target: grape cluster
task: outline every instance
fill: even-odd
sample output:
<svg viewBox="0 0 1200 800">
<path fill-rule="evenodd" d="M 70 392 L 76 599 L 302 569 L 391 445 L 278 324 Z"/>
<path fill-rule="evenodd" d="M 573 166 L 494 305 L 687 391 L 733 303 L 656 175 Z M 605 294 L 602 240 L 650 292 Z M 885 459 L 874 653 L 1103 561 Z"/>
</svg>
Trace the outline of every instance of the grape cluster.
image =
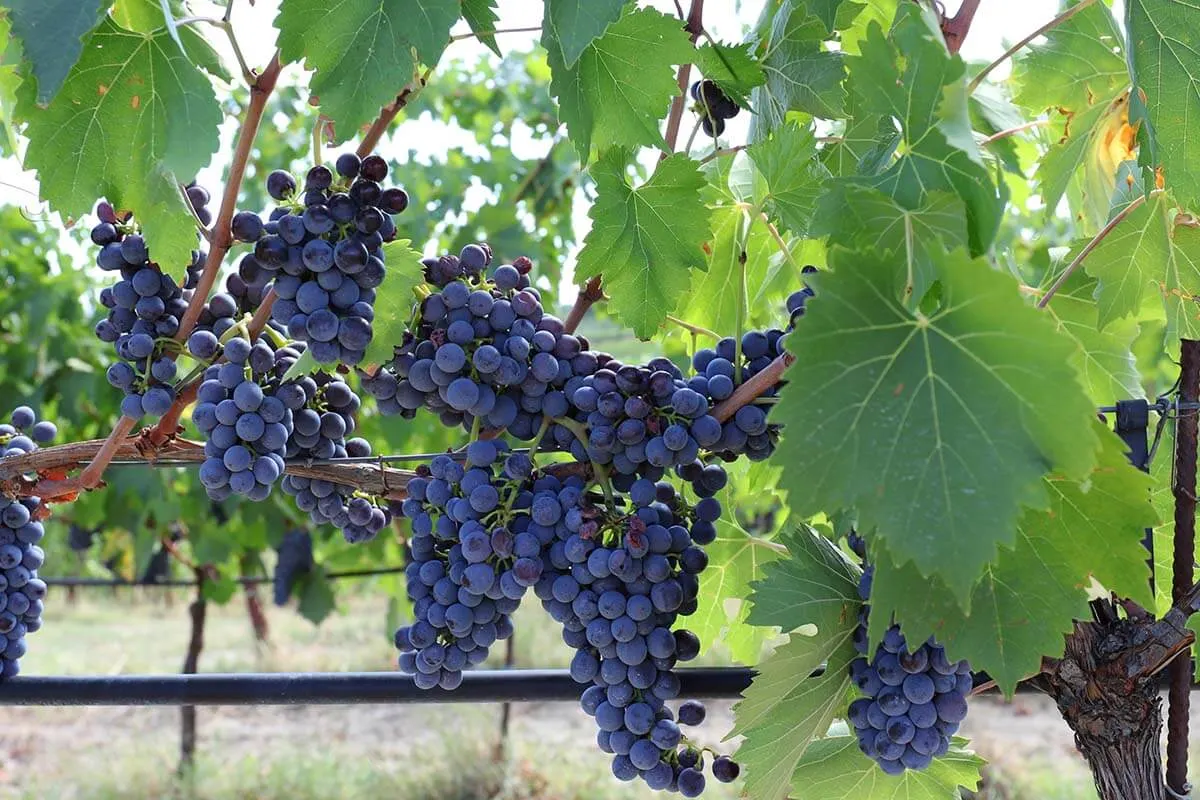
<svg viewBox="0 0 1200 800">
<path fill-rule="evenodd" d="M 211 331 L 196 331 L 188 340 L 189 353 L 207 363 L 222 354 L 225 363 L 211 365 L 205 371 L 192 415 L 193 422 L 205 437 L 205 459 L 198 474 L 210 497 L 218 502 L 236 493 L 254 500 L 266 499 L 283 472 L 288 441 L 293 431 L 294 413 L 302 407 L 304 396 L 295 386 L 282 384 L 276 366 L 276 352 L 263 340 L 253 344 L 243 338 L 232 338 L 223 345 Z"/>
<path fill-rule="evenodd" d="M 286 532 L 277 549 L 277 557 L 272 576 L 273 584 L 274 601 L 277 606 L 284 606 L 290 598 L 296 581 L 311 570 L 314 564 L 312 535 L 306 530 L 297 529 Z"/>
<path fill-rule="evenodd" d="M 695 375 L 688 380 L 688 385 L 715 403 L 728 399 L 739 386 L 767 367 L 784 352 L 784 330 L 771 329 L 766 331 L 750 331 L 741 336 L 740 349 L 733 338 L 722 338 L 714 348 L 704 348 L 696 351 L 691 360 Z M 708 449 L 730 462 L 742 454 L 753 461 L 764 461 L 773 452 L 779 437 L 780 426 L 768 424 L 768 404 L 750 403 L 739 408 L 733 417 L 721 424 L 720 434 Z M 768 401 L 778 395 L 778 386 L 771 386 L 760 395 Z"/>
<path fill-rule="evenodd" d="M 188 306 L 183 290 L 170 275 L 163 273 L 157 264 L 150 261 L 144 238 L 135 231 L 129 216 L 119 216 L 106 201 L 96 206 L 100 222 L 91 229 L 91 240 L 101 247 L 96 260 L 101 269 L 118 272 L 121 279 L 101 292 L 100 302 L 109 312 L 95 327 L 95 334 L 101 341 L 112 343 L 119 360 L 107 369 L 108 382 L 126 393 L 120 409 L 123 415 L 136 419 L 147 415 L 157 418 L 168 411 L 175 399 L 176 364 L 165 343 L 178 332 L 180 320 Z"/>
<path fill-rule="evenodd" d="M 243 292 L 250 306 L 256 296 L 261 299 L 270 276 L 277 298 L 270 317 L 294 339 L 307 343 L 314 359 L 320 364 L 359 364 L 372 338 L 376 291 L 386 276 L 382 245 L 397 235 L 392 216 L 406 210 L 409 200 L 403 189 L 380 186 L 389 171 L 383 158 L 372 155 L 360 161 L 354 154 L 344 154 L 336 160 L 335 172 L 320 164 L 308 171 L 302 193 L 291 175 L 278 169 L 267 177 L 268 194 L 279 203 L 265 223 L 257 213 L 241 211 L 232 218 L 232 234 L 236 240 L 255 244 L 252 260 L 242 259 L 237 280 L 229 287 L 235 296 Z"/>
<path fill-rule="evenodd" d="M 406 569 L 407 592 L 414 605 L 415 622 L 396 631 L 400 669 L 413 675 L 417 687 L 452 689 L 461 684 L 463 668 L 484 662 L 491 644 L 513 635 L 511 616 L 529 587 L 534 586 L 545 572 L 541 553 L 562 513 L 559 506 L 552 520 L 544 501 L 526 487 L 531 462 L 522 454 L 511 454 L 504 443 L 481 440 L 469 444 L 464 464 L 445 456 L 437 456 L 409 482 L 401 513 L 411 522 L 410 561 Z M 574 494 L 579 495 L 583 482 L 577 479 Z"/>
<path fill-rule="evenodd" d="M 355 414 L 362 403 L 359 397 L 343 380 L 324 372 L 317 372 L 294 381 L 286 387 L 289 402 L 295 409 L 293 430 L 286 443 L 286 457 L 304 459 L 360 458 L 370 456 L 372 448 L 362 437 L 345 438 L 356 429 Z M 287 475 L 281 483 L 285 493 L 293 497 L 298 508 L 308 515 L 314 524 L 332 523 L 341 530 L 346 541 L 353 543 L 368 541 L 391 523 L 392 514 L 389 506 L 350 487 L 326 480 Z M 277 370 L 283 375 L 295 362 L 305 344 L 295 343 L 281 350 Z"/>
<path fill-rule="evenodd" d="M 707 79 L 693 82 L 689 93 L 696 104 L 696 111 L 701 115 L 701 126 L 706 136 L 712 137 L 719 136 L 724 132 L 726 120 L 735 117 L 740 111 L 739 106 L 726 95 L 714 81 Z"/>
<path fill-rule="evenodd" d="M 552 418 L 568 415 L 569 406 L 560 387 L 574 374 L 572 366 L 587 342 L 565 332 L 562 320 L 544 312 L 538 291 L 529 285 L 527 274 L 531 264 L 527 258 L 495 267 L 489 279 L 482 277 L 492 255 L 483 245 L 467 245 L 458 257 L 448 256 L 426 262 L 426 272 L 443 285 L 423 300 L 414 334 L 403 343 L 389 368 L 364 381 L 364 388 L 378 399 L 382 412 L 412 417 L 420 407 L 437 414 L 445 425 L 472 428 L 478 418 L 480 429 L 503 430 L 525 442 L 534 437 L 544 414 Z"/>
<path fill-rule="evenodd" d="M 697 797 L 705 786 L 702 752 L 689 742 L 678 726 L 701 724 L 705 707 L 696 701 L 683 702 L 676 716 L 665 703 L 677 698 L 681 685 L 673 670 L 678 662 L 694 659 L 701 649 L 698 637 L 685 629 L 672 630 L 678 618 L 696 612 L 699 575 L 708 565 L 707 553 L 694 540 L 689 529 L 697 515 L 670 483 L 637 479 L 628 491 L 629 509 L 622 511 L 586 501 L 564 509 L 563 522 L 546 554 L 550 568 L 534 588 L 550 615 L 563 625 L 563 640 L 576 651 L 569 670 L 576 681 L 591 685 L 582 693 L 581 707 L 598 722 L 598 745 L 613 756 L 612 771 L 622 781 L 641 777 L 650 788 L 677 791 L 687 797 Z M 713 765 L 717 780 L 734 780 L 738 765 L 722 756 Z M 700 501 L 708 505 L 718 502 L 710 498 Z"/>
<path fill-rule="evenodd" d="M 973 686 L 969 663 L 965 661 L 952 662 L 941 645 L 932 639 L 916 647 L 909 645 L 897 624 L 890 626 L 869 660 L 867 633 L 870 591 L 873 578 L 873 566 L 866 566 L 860 580 L 859 593 L 863 602 L 853 642 L 860 655 L 850 664 L 849 675 L 865 696 L 854 700 L 849 707 L 847 717 L 854 729 L 862 752 L 876 761 L 884 772 L 897 776 L 907 769 L 921 770 L 928 767 L 933 759 L 948 752 L 951 738 L 967 714 L 967 698 Z M 861 538 L 852 533 L 850 544 L 856 551 L 865 552 Z"/>
<path fill-rule="evenodd" d="M 44 560 L 44 552 L 38 545 L 44 535 L 44 528 L 38 517 L 42 502 L 36 497 L 9 497 L 0 495 L 0 681 L 16 676 L 19 671 L 19 661 L 26 652 L 26 634 L 36 632 L 42 625 L 43 601 L 48 587 L 36 574 Z M 58 432 L 53 422 L 37 421 L 34 412 L 28 406 L 20 406 L 13 411 L 9 423 L 0 424 L 0 458 L 24 455 L 51 441 Z"/>
</svg>

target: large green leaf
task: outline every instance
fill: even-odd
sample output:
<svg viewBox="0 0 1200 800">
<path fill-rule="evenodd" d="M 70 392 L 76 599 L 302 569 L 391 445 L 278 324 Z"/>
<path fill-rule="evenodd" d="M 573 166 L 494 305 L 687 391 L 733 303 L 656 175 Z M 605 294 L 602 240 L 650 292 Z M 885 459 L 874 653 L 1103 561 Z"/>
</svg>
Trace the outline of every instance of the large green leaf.
<svg viewBox="0 0 1200 800">
<path fill-rule="evenodd" d="M 842 116 L 845 100 L 845 91 L 841 85 L 845 74 L 843 53 L 824 51 L 821 44 L 827 36 L 826 25 L 816 17 L 810 16 L 804 2 L 785 1 L 776 13 L 763 50 L 761 65 L 766 77 L 765 84 L 754 91 L 752 101 L 757 113 L 753 121 L 753 138 L 760 139 L 784 123 L 788 111 L 803 111 L 819 117 L 836 118 Z"/>
<path fill-rule="evenodd" d="M 761 285 L 766 277 L 770 261 L 777 251 L 774 243 L 764 226 L 749 221 L 745 210 L 737 206 L 723 206 L 714 209 L 712 219 L 712 240 L 708 244 L 708 265 L 705 272 L 692 271 L 690 289 L 682 298 L 677 314 L 690 323 L 718 332 L 735 330 L 740 303 L 744 314 L 747 308 L 747 293 L 753 287 Z M 741 252 L 746 254 L 745 265 L 738 264 Z M 745 274 L 744 286 L 741 280 L 743 269 Z"/>
<path fill-rule="evenodd" d="M 1107 114 L 1110 104 L 1100 103 L 1068 117 L 1063 137 L 1051 146 L 1038 164 L 1036 175 L 1040 193 L 1049 213 L 1055 213 L 1059 203 L 1093 150 L 1103 125 L 1107 123 Z"/>
<path fill-rule="evenodd" d="M 603 273 L 613 309 L 620 320 L 633 329 L 637 337 L 648 338 L 662 324 L 689 283 L 689 269 L 706 269 L 702 245 L 709 237 L 709 212 L 699 197 L 705 182 L 694 161 L 680 153 L 659 162 L 651 178 L 636 189 L 625 181 L 626 153 L 613 149 L 591 169 L 599 195 L 589 214 L 593 225 L 578 256 L 577 275 L 581 280 Z"/>
<path fill-rule="evenodd" d="M 811 130 L 794 125 L 787 125 L 776 130 L 770 137 L 751 146 L 748 153 L 765 185 L 766 193 L 762 200 L 769 214 L 780 223 L 781 227 L 802 238 L 807 235 L 818 197 L 829 172 L 816 158 L 816 140 Z"/>
<path fill-rule="evenodd" d="M 342 141 L 353 136 L 360 125 L 370 121 L 413 78 L 418 63 L 436 64 L 449 41 L 449 31 L 460 15 L 460 0 L 347 0 L 334 4 L 319 0 L 286 0 L 276 18 L 281 56 L 288 62 L 303 62 L 305 67 L 315 72 L 310 85 L 311 93 L 319 98 L 323 115 L 335 121 L 337 134 Z"/>
<path fill-rule="evenodd" d="M 1193 129 L 1194 121 L 1200 113 L 1200 61 L 1195 57 L 1200 45 L 1200 6 L 1184 0 L 1127 0 L 1126 19 L 1130 48 L 1129 58 L 1135 86 L 1144 103 L 1145 117 L 1151 128 L 1152 156 L 1141 159 L 1162 168 L 1167 185 L 1172 188 L 1184 206 L 1194 207 L 1200 199 L 1200 139 Z"/>
<path fill-rule="evenodd" d="M 864 756 L 858 747 L 856 737 L 843 733 L 826 737 L 813 744 L 796 767 L 792 783 L 794 797 L 812 797 L 828 800 L 960 800 L 959 786 L 974 790 L 979 788 L 984 760 L 972 752 L 963 749 L 965 741 L 957 738 L 947 755 L 936 758 L 926 770 L 906 770 L 901 776 L 890 776 L 883 772 L 874 761 Z"/>
<path fill-rule="evenodd" d="M 898 296 L 908 305 L 918 303 L 932 284 L 936 273 L 935 254 L 945 250 L 967 246 L 967 234 L 963 205 L 955 195 L 943 192 L 931 192 L 922 205 L 914 209 L 905 209 L 880 191 L 841 183 L 821 198 L 815 218 L 820 226 L 814 233 L 829 235 L 832 243 L 855 249 L 870 249 L 897 254 L 894 284 L 900 290 Z"/>
<path fill-rule="evenodd" d="M 53 99 L 82 53 L 84 39 L 97 25 L 103 16 L 108 2 L 70 0 L 9 0 L 6 4 L 13 34 L 21 41 L 25 56 L 30 62 L 37 85 L 37 103 L 43 107 Z"/>
<path fill-rule="evenodd" d="M 700 576 L 699 609 L 688 618 L 687 625 L 707 647 L 721 641 L 735 660 L 745 664 L 757 665 L 765 643 L 772 634 L 770 628 L 747 624 L 746 620 L 751 608 L 747 599 L 751 582 L 763 578 L 765 566 L 780 558 L 782 547 L 768 540 L 749 534 L 735 523 L 724 519 L 719 523 L 717 540 L 705 547 L 709 557 L 709 565 Z"/>
<path fill-rule="evenodd" d="M 1090 398 L 1099 405 L 1110 405 L 1114 400 L 1143 395 L 1141 380 L 1132 348 L 1140 327 L 1135 319 L 1127 318 L 1111 322 L 1100 331 L 1098 324 L 1098 307 L 1095 298 L 1097 281 L 1077 273 L 1044 310 L 1057 321 L 1059 332 L 1076 345 L 1071 361 Z"/>
<path fill-rule="evenodd" d="M 913 560 L 922 574 L 942 576 L 966 609 L 972 586 L 985 566 L 995 560 L 998 545 L 1011 545 L 1022 506 L 1044 507 L 1048 501 L 1041 479 L 1052 468 L 1079 479 L 1094 465 L 1095 436 L 1088 423 L 1094 412 L 1070 365 L 1071 344 L 1055 332 L 1053 322 L 1022 301 L 1015 280 L 956 250 L 937 262 L 937 279 L 942 283 L 941 306 L 928 315 L 908 312 L 888 289 L 895 271 L 894 258 L 837 249 L 831 254 L 832 273 L 818 280 L 817 295 L 792 337 L 795 359 L 773 417 L 786 426 L 778 457 L 789 466 L 782 477 L 793 509 L 802 516 L 842 508 L 857 507 L 863 531 L 876 529 L 901 564 Z"/>
<path fill-rule="evenodd" d="M 1200 309 L 1195 298 L 1200 295 L 1200 229 L 1193 215 L 1179 212 L 1169 195 L 1162 193 L 1131 212 L 1086 258 L 1084 266 L 1088 273 L 1098 279 L 1099 326 L 1103 328 L 1115 320 L 1134 315 L 1142 311 L 1154 292 L 1160 295 L 1172 335 L 1193 336 L 1200 332 Z M 1070 255 L 1074 257 L 1088 242 L 1076 242 Z"/>
<path fill-rule="evenodd" d="M 398 239 L 383 245 L 387 276 L 383 284 L 379 287 L 376 299 L 376 315 L 373 321 L 373 335 L 363 360 L 364 366 L 374 366 L 390 362 L 394 356 L 394 348 L 401 344 L 412 314 L 414 299 L 414 289 L 424 281 L 424 272 L 421 262 L 422 254 L 411 247 L 411 242 L 406 239 Z"/>
<path fill-rule="evenodd" d="M 847 668 L 856 655 L 851 639 L 858 618 L 857 569 L 848 563 L 833 544 L 804 526 L 782 537 L 791 555 L 767 567 L 768 576 L 755 585 L 749 624 L 777 626 L 792 632 L 790 639 L 762 663 L 755 678 L 734 709 L 736 722 L 730 736 L 745 736 L 736 754 L 743 767 L 748 796 L 764 800 L 773 800 L 786 796 L 794 769 L 814 739 L 824 735 L 835 717 L 844 713 L 850 682 Z M 826 668 L 820 678 L 807 677 L 821 665 Z"/>
<path fill-rule="evenodd" d="M 1129 85 L 1129 74 L 1123 51 L 1123 36 L 1110 10 L 1104 2 L 1093 2 L 1086 8 L 1050 30 L 1041 43 L 1032 45 L 1015 64 L 1014 79 L 1020 86 L 1014 101 L 1038 114 L 1052 107 L 1068 114 L 1080 112 L 1096 103 L 1107 103 Z"/>
<path fill-rule="evenodd" d="M 567 67 L 573 67 L 588 46 L 596 39 L 602 36 L 611 24 L 619 18 L 626 0 L 545 0 L 543 44 L 548 51 L 560 53 L 562 63 Z"/>
<path fill-rule="evenodd" d="M 568 66 L 553 47 L 547 54 L 552 74 L 550 90 L 559 103 L 559 115 L 583 161 L 587 162 L 593 145 L 602 150 L 612 145 L 665 147 L 666 143 L 659 128 L 659 121 L 665 114 L 673 97 L 679 92 L 674 65 L 692 61 L 694 49 L 680 22 L 675 18 L 650 9 L 643 9 L 626 15 L 610 26 L 603 36 L 589 43 L 573 66 Z"/>
<path fill-rule="evenodd" d="M 766 79 L 763 70 L 754 57 L 752 44 L 730 45 L 718 43 L 706 43 L 695 51 L 695 62 L 705 78 L 714 81 L 727 96 L 743 107 L 749 106 L 749 94 L 754 88 L 763 84 Z"/>
<path fill-rule="evenodd" d="M 78 217 L 88 212 L 97 197 L 105 197 L 117 207 L 132 209 L 145 230 L 153 259 L 176 268 L 188 263 L 196 243 L 195 226 L 176 186 L 203 168 L 218 145 L 218 129 L 222 116 L 209 81 L 186 57 L 165 29 L 153 34 L 137 34 L 105 19 L 89 39 L 83 53 L 54 100 L 45 110 L 34 106 L 31 90 L 26 86 L 19 110 L 27 121 L 28 148 L 25 165 L 37 170 L 43 198 L 66 216 Z"/>
<path fill-rule="evenodd" d="M 1059 657 L 1074 620 L 1089 617 L 1086 589 L 1093 578 L 1108 589 L 1150 607 L 1153 601 L 1142 541 L 1145 529 L 1157 521 L 1149 493 L 1152 479 L 1129 464 L 1121 440 L 1094 423 L 1104 443 L 1098 466 L 1085 480 L 1070 480 L 1054 474 L 1044 481 L 1050 504 L 1047 510 L 1028 510 L 1020 517 L 1014 546 L 1001 548 L 997 561 L 985 568 L 982 580 L 972 589 L 971 614 L 966 616 L 942 581 L 926 579 L 910 566 L 898 568 L 885 547 L 871 546 L 877 567 L 872 589 L 872 608 L 894 613 L 911 642 L 934 636 L 957 658 L 968 658 L 974 669 L 986 671 L 1006 694 L 1014 691 L 1019 680 L 1039 670 L 1042 656 Z M 880 640 L 890 623 L 889 614 L 871 614 L 871 641 Z"/>
<path fill-rule="evenodd" d="M 848 60 L 851 87 L 863 111 L 900 120 L 907 151 L 880 176 L 855 179 L 858 183 L 879 188 L 903 206 L 912 209 L 924 204 L 930 191 L 950 191 L 960 196 L 966 207 L 971 252 L 977 256 L 987 251 L 999 227 L 1003 204 L 975 142 L 970 123 L 962 59 L 948 53 L 935 16 L 915 3 L 902 6 L 892 31 L 886 37 L 880 25 L 871 24 L 859 56 Z"/>
</svg>

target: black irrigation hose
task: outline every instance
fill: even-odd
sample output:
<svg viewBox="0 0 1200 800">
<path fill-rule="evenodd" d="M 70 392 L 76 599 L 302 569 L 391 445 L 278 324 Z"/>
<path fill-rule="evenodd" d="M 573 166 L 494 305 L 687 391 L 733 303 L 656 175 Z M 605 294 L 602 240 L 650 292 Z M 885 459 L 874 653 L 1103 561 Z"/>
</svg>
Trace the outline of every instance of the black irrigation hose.
<svg viewBox="0 0 1200 800">
<path fill-rule="evenodd" d="M 112 578 L 69 577 L 47 577 L 42 579 L 48 587 L 122 588 L 139 588 L 156 587 L 171 588 L 196 586 L 197 582 L 192 579 L 173 579 L 145 582 L 117 580 Z M 350 579 L 403 573 L 405 569 L 402 565 L 390 567 L 341 571 L 327 573 L 324 577 L 329 580 Z M 241 585 L 258 585 L 271 583 L 273 578 L 269 576 L 248 576 L 235 579 Z"/>
</svg>

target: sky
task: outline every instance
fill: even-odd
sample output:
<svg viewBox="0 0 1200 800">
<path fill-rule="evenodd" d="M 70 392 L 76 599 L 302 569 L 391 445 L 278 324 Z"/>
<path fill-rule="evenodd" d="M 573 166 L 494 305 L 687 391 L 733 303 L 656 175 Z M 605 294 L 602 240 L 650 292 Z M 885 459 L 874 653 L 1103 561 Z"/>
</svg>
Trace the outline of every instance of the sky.
<svg viewBox="0 0 1200 800">
<path fill-rule="evenodd" d="M 961 54 L 970 61 L 992 61 L 1012 43 L 1051 19 L 1058 10 L 1058 0 L 983 0 Z M 233 23 L 246 58 L 251 67 L 265 65 L 275 48 L 275 32 L 272 25 L 280 0 L 234 0 Z M 403 146 L 392 148 L 386 138 L 380 149 L 383 156 L 405 162 L 409 148 L 416 148 L 419 161 L 434 158 L 451 146 L 477 148 L 472 135 L 451 130 L 431 120 L 403 120 Z M 715 39 L 739 42 L 757 19 L 765 0 L 709 0 L 705 8 L 705 28 Z M 37 182 L 32 172 L 23 172 L 14 158 L 0 159 L 0 201 L 37 210 Z M 535 0 L 497 0 L 502 29 L 540 25 L 542 3 Z M 222 130 L 222 145 L 214 163 L 196 177 L 201 186 L 217 187 L 231 147 L 237 121 L 228 119 Z M 442 59 L 497 58 L 480 43 L 470 38 L 453 42 Z M 549 142 L 539 142 L 517 130 L 511 140 L 514 153 L 522 158 L 539 158 Z M 498 37 L 501 50 L 528 50 L 536 44 L 538 33 L 510 33 Z M 571 218 L 580 241 L 588 228 L 587 205 L 580 199 Z M 741 114 L 729 124 L 727 138 L 732 141 L 744 141 L 749 115 Z M 199 0 L 190 5 L 197 16 L 219 16 L 225 4 Z M 573 255 L 565 266 L 563 301 L 570 302 L 574 297 L 570 279 Z M 214 35 L 213 43 L 232 65 L 232 53 L 224 39 Z M 81 248 L 64 238 L 64 247 L 72 257 L 91 258 Z M 654 0 L 649 4 L 671 14 L 675 12 L 674 0 Z M 295 81 L 302 77 L 301 69 L 292 65 L 283 78 Z M 992 74 L 1001 80 L 1010 72 L 1007 62 Z M 956 10 L 961 0 L 944 0 L 948 11 Z M 465 199 L 481 203 L 488 199 L 482 189 L 479 197 Z M 1120 0 L 1114 0 L 1114 11 L 1120 20 Z M 470 31 L 462 22 L 453 33 Z M 684 133 L 691 131 L 692 121 L 684 124 Z M 653 163 L 654 153 L 647 153 L 648 162 Z M 437 91 L 435 81 L 429 91 Z"/>
</svg>

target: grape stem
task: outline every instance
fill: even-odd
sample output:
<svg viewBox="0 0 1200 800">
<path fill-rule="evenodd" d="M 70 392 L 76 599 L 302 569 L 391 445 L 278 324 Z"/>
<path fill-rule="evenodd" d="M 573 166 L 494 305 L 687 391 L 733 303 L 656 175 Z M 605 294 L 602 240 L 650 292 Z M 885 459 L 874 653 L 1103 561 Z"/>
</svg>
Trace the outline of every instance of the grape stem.
<svg viewBox="0 0 1200 800">
<path fill-rule="evenodd" d="M 453 35 L 449 38 L 451 42 L 469 39 L 513 33 L 532 32 L 542 32 L 542 25 L 535 26 L 508 28 L 501 28 L 493 30 L 483 31 L 474 31 L 466 33 Z"/>
<path fill-rule="evenodd" d="M 605 297 L 602 287 L 602 276 L 598 275 L 591 278 L 577 297 L 564 323 L 564 332 L 574 334 L 591 306 Z"/>
<path fill-rule="evenodd" d="M 803 281 L 801 267 L 797 263 L 794 258 L 790 248 L 782 237 L 778 229 L 770 220 L 765 212 L 760 212 L 759 217 L 762 221 L 778 247 L 781 253 L 788 262 L 799 280 Z"/>
<path fill-rule="evenodd" d="M 711 153 L 700 160 L 700 164 L 706 164 L 720 157 L 729 156 L 748 149 L 750 145 L 744 144 L 725 148 L 720 148 L 714 149 Z"/>
<path fill-rule="evenodd" d="M 735 415 L 738 409 L 751 403 L 779 382 L 784 372 L 796 358 L 789 353 L 784 353 L 776 358 L 764 369 L 739 386 L 730 397 L 715 406 L 710 413 L 720 422 L 726 422 Z"/>
<path fill-rule="evenodd" d="M 688 322 L 687 321 L 673 315 L 667 315 L 666 320 L 694 334 L 698 334 L 707 336 L 719 341 L 722 337 L 714 331 Z"/>
<path fill-rule="evenodd" d="M 679 66 L 677 75 L 678 93 L 672 100 L 667 123 L 665 137 L 667 147 L 660 157 L 660 161 L 675 151 L 678 140 L 690 76 L 691 63 L 685 63 Z M 704 0 L 692 0 L 685 26 L 693 46 L 703 31 L 702 17 Z"/>
<path fill-rule="evenodd" d="M 224 13 L 220 19 L 201 16 L 189 16 L 174 21 L 176 26 L 203 24 L 211 25 L 220 29 L 225 33 L 245 82 L 252 87 L 256 84 L 256 77 L 253 71 L 249 68 L 232 27 L 231 17 L 234 0 L 228 0 Z"/>
<path fill-rule="evenodd" d="M 385 132 L 400 111 L 427 85 L 433 68 L 429 68 L 416 80 L 416 86 L 405 86 L 392 102 L 382 108 L 378 116 L 371 124 L 363 136 L 356 151 L 359 158 L 364 158 L 372 153 Z"/>
<path fill-rule="evenodd" d="M 1035 39 L 1068 20 L 1094 4 L 1096 0 L 1080 0 L 1075 5 L 1071 6 L 1045 24 L 1017 42 L 972 78 L 967 87 L 968 94 L 974 92 L 986 77 L 994 70 Z"/>
<path fill-rule="evenodd" d="M 178 185 L 185 204 L 196 223 L 198 232 L 206 241 L 211 243 L 212 237 L 211 231 L 205 226 L 187 193 L 186 188 L 181 184 Z"/>
</svg>

